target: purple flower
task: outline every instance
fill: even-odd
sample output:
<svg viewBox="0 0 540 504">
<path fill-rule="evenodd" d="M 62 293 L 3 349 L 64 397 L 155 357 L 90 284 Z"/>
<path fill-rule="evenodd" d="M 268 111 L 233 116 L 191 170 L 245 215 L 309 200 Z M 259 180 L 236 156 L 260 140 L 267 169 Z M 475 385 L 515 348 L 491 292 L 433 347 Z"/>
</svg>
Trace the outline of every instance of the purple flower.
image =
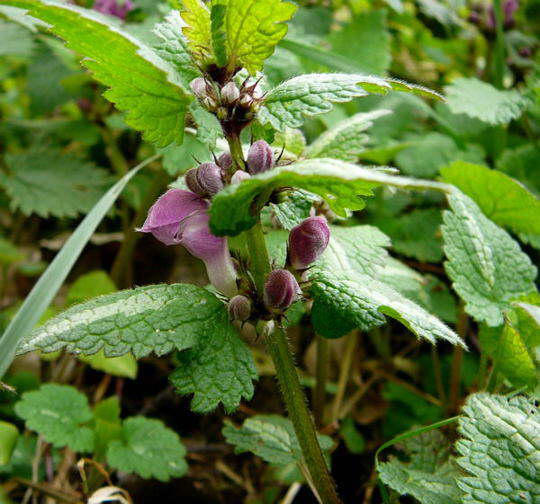
<svg viewBox="0 0 540 504">
<path fill-rule="evenodd" d="M 251 145 L 248 154 L 246 162 L 248 170 L 251 174 L 256 174 L 264 172 L 273 168 L 275 160 L 273 150 L 267 142 L 263 140 L 258 140 Z"/>
<path fill-rule="evenodd" d="M 519 6 L 519 0 L 505 0 L 502 5 L 503 17 L 503 26 L 505 29 L 509 29 L 513 27 L 515 23 L 514 13 L 518 10 Z M 490 30 L 494 30 L 496 26 L 496 22 L 494 8 L 493 6 L 490 6 L 489 13 L 486 24 Z"/>
<path fill-rule="evenodd" d="M 128 13 L 129 12 L 134 9 L 134 3 L 130 0 L 95 0 L 93 5 L 93 9 L 101 13 L 117 17 L 121 19 L 125 20 Z"/>
<path fill-rule="evenodd" d="M 272 271 L 268 276 L 264 286 L 264 292 L 263 296 L 266 307 L 272 310 L 284 311 L 300 298 L 301 294 L 301 290 L 297 281 L 294 276 L 290 271 L 283 269 L 278 269 Z"/>
<path fill-rule="evenodd" d="M 159 198 L 150 209 L 146 221 L 139 231 L 152 233 L 159 240 L 168 245 L 182 245 L 193 255 L 202 260 L 205 264 L 210 282 L 219 291 L 229 296 L 233 296 L 237 293 L 236 272 L 230 254 L 226 238 L 213 236 L 209 228 L 208 203 L 200 197 L 192 192 L 178 189 L 171 189 Z"/>
<path fill-rule="evenodd" d="M 292 229 L 289 236 L 289 249 L 288 247 L 289 260 L 294 269 L 301 270 L 305 269 L 319 258 L 329 244 L 330 232 L 326 219 L 320 215 L 316 217 L 309 217 L 297 226 Z"/>
</svg>

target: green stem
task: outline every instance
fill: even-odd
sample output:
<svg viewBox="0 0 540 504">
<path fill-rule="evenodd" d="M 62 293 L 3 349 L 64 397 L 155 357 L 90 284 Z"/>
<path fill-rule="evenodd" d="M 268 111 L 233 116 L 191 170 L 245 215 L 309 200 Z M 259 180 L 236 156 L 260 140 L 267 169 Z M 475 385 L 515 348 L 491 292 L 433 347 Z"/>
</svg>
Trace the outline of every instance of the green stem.
<svg viewBox="0 0 540 504">
<path fill-rule="evenodd" d="M 313 400 L 313 407 L 316 425 L 319 427 L 324 424 L 324 410 L 326 395 L 326 387 L 328 372 L 329 346 L 327 339 L 317 335 L 316 338 L 317 351 L 316 360 L 316 382 Z"/>
<path fill-rule="evenodd" d="M 284 330 L 277 327 L 266 339 L 266 343 L 274 363 L 283 398 L 302 450 L 305 464 L 308 468 L 320 500 L 323 504 L 340 503 L 339 497 L 336 492 L 335 485 L 329 472 L 317 439 L 313 421 L 307 406 L 306 399 L 302 390 L 287 339 Z"/>
<path fill-rule="evenodd" d="M 250 268 L 256 286 L 259 294 L 262 294 L 266 278 L 271 271 L 271 267 L 262 225 L 259 218 L 256 224 L 246 232 L 248 252 L 249 252 Z"/>
<path fill-rule="evenodd" d="M 494 0 L 494 9 L 496 28 L 496 37 L 492 63 L 492 77 L 494 86 L 500 89 L 503 89 L 503 81 L 505 70 L 505 43 L 503 21 L 502 0 Z"/>
</svg>

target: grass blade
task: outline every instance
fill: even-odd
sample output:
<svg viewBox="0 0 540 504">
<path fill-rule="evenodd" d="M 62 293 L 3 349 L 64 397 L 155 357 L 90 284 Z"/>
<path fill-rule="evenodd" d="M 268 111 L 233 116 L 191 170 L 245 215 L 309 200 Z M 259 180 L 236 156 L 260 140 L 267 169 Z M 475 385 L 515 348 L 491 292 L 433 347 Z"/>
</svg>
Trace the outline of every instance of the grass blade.
<svg viewBox="0 0 540 504">
<path fill-rule="evenodd" d="M 131 178 L 141 169 L 160 156 L 159 154 L 147 159 L 138 165 L 112 186 L 107 192 L 96 204 L 79 225 L 35 285 L 6 329 L 0 340 L 0 380 L 13 360 L 19 343 L 36 325 L 44 312 L 56 295 L 87 243 L 102 220 Z"/>
</svg>

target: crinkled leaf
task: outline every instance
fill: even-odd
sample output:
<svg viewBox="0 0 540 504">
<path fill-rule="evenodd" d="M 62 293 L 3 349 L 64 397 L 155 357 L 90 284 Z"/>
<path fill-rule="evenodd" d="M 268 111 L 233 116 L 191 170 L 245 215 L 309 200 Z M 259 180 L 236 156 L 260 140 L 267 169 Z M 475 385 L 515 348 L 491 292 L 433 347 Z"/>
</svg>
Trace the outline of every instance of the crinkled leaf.
<svg viewBox="0 0 540 504">
<path fill-rule="evenodd" d="M 271 204 L 276 216 L 283 228 L 289 230 L 300 223 L 305 219 L 309 217 L 310 213 L 315 197 L 311 194 L 304 191 L 295 191 L 287 196 L 286 200 L 279 204 Z"/>
<path fill-rule="evenodd" d="M 517 181 L 503 173 L 484 166 L 461 162 L 456 162 L 441 170 L 442 179 L 456 186 L 465 194 L 474 200 L 486 217 L 501 226 L 508 227 L 516 233 L 525 233 L 540 234 L 540 200 Z"/>
<path fill-rule="evenodd" d="M 19 154 L 7 154 L 4 159 L 8 168 L 7 173 L 0 174 L 0 183 L 5 189 L 11 199 L 11 206 L 27 215 L 34 213 L 44 217 L 51 215 L 58 217 L 75 217 L 80 213 L 87 213 L 104 193 L 111 180 L 106 171 L 76 157 L 64 154 L 57 150 L 48 149 L 31 151 Z"/>
<path fill-rule="evenodd" d="M 246 68 L 249 73 L 253 74 L 262 69 L 263 63 L 274 51 L 275 45 L 287 34 L 287 27 L 286 22 L 291 19 L 298 7 L 292 2 L 279 0 L 218 0 L 226 5 L 226 16 L 225 21 L 227 40 L 228 67 L 233 68 L 240 66 Z"/>
<path fill-rule="evenodd" d="M 450 443 L 438 430 L 432 430 L 407 439 L 402 442 L 402 447 L 408 458 L 407 462 L 401 461 L 395 457 L 390 457 L 388 462 L 378 464 L 379 475 L 382 481 L 401 495 L 409 495 L 414 497 L 422 504 L 461 504 L 461 491 L 457 485 L 457 479 L 461 474 L 451 454 Z"/>
<path fill-rule="evenodd" d="M 303 461 L 302 452 L 291 421 L 278 415 L 256 415 L 245 420 L 241 427 L 236 427 L 227 420 L 222 432 L 227 442 L 235 446 L 235 453 L 251 452 L 260 457 L 267 462 L 282 466 Z M 317 435 L 322 451 L 327 452 L 333 445 L 332 439 L 325 435 Z"/>
<path fill-rule="evenodd" d="M 372 126 L 374 120 L 378 118 L 391 113 L 391 110 L 376 110 L 376 111 L 365 113 L 359 113 L 339 123 L 319 136 L 305 151 L 305 156 L 310 158 L 317 157 L 325 157 L 339 159 L 344 161 L 355 162 L 361 154 L 370 138 L 364 132 Z"/>
<path fill-rule="evenodd" d="M 463 113 L 471 117 L 479 119 L 487 123 L 495 125 L 500 124 L 505 124 L 519 117 L 527 102 L 523 96 L 516 90 L 506 91 L 499 90 L 490 84 L 479 80 L 476 78 L 459 78 L 446 87 L 447 103 L 451 111 L 456 114 Z"/>
<path fill-rule="evenodd" d="M 121 439 L 112 440 L 107 450 L 107 461 L 114 468 L 126 473 L 135 473 L 144 478 L 155 478 L 161 481 L 167 481 L 172 477 L 179 477 L 184 475 L 188 468 L 185 459 L 186 451 L 177 434 L 172 430 L 168 428 L 159 420 L 139 416 L 129 418 L 124 421 L 122 427 Z"/>
<path fill-rule="evenodd" d="M 226 39 L 225 26 L 225 17 L 227 8 L 224 4 L 216 3 L 211 6 L 211 34 L 213 50 L 218 67 L 225 67 L 227 64 Z"/>
<path fill-rule="evenodd" d="M 445 266 L 448 276 L 452 279 L 454 289 L 465 302 L 466 311 L 477 320 L 484 322 L 490 326 L 498 326 L 503 324 L 503 312 L 510 307 L 510 301 L 536 290 L 534 283 L 537 271 L 526 254 L 522 252 L 519 246 L 507 233 L 484 216 L 476 204 L 467 196 L 455 189 L 448 197 L 451 211 L 445 211 L 443 215 L 444 224 L 442 228 L 444 243 L 444 249 L 447 259 Z"/>
<path fill-rule="evenodd" d="M 371 189 L 380 184 L 386 184 L 402 188 L 431 189 L 447 191 L 452 187 L 439 183 L 389 175 L 377 169 L 364 168 L 345 162 L 331 159 L 317 158 L 277 167 L 271 170 L 255 176 L 238 184 L 227 187 L 213 198 L 210 213 L 210 224 L 213 234 L 233 236 L 253 226 L 256 221 L 256 211 L 264 206 L 274 190 L 289 187 L 306 190 L 322 197 L 338 215 L 345 216 L 347 209 L 354 210 L 362 209 L 365 205 L 360 196 L 368 196 L 372 194 Z"/>
<path fill-rule="evenodd" d="M 24 393 L 21 399 L 15 406 L 15 410 L 18 416 L 25 420 L 27 428 L 41 434 L 46 441 L 59 448 L 66 446 L 76 452 L 91 452 L 94 445 L 94 432 L 85 425 L 92 420 L 92 414 L 86 396 L 79 392 L 73 387 L 51 383 L 43 385 L 37 390 Z"/>
<path fill-rule="evenodd" d="M 189 49 L 195 60 L 204 65 L 213 62 L 211 28 L 210 12 L 202 0 L 182 0 L 181 19 L 187 24 L 182 29 L 182 34 L 186 37 Z"/>
<path fill-rule="evenodd" d="M 470 475 L 459 479 L 458 484 L 465 494 L 462 500 L 464 504 L 532 503 L 540 502 L 540 424 L 537 406 L 528 398 L 521 396 L 511 398 L 483 393 L 479 393 L 469 396 L 463 409 L 463 414 L 459 420 L 459 430 L 462 437 L 456 446 L 460 456 L 457 460 L 459 466 Z"/>
<path fill-rule="evenodd" d="M 67 46 L 85 58 L 81 63 L 91 70 L 95 78 L 109 88 L 104 95 L 121 110 L 126 112 L 126 122 L 136 129 L 141 130 L 147 140 L 159 146 L 165 146 L 174 141 L 181 143 L 183 136 L 185 111 L 191 99 L 174 67 L 144 44 L 112 24 L 111 18 L 78 6 L 52 0 L 1 0 L 1 4 L 27 9 L 31 16 L 38 18 L 51 25 L 51 30 L 66 41 Z"/>
<path fill-rule="evenodd" d="M 276 147 L 294 155 L 299 156 L 303 153 L 306 146 L 306 139 L 302 131 L 298 129 L 286 128 L 283 132 L 276 132 L 273 144 Z"/>
</svg>

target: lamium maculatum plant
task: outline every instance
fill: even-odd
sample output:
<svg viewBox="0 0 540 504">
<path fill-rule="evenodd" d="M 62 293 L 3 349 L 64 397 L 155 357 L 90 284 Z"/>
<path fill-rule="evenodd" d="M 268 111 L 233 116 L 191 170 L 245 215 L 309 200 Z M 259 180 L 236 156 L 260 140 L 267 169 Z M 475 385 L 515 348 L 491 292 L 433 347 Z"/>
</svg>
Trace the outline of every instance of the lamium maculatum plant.
<svg viewBox="0 0 540 504">
<path fill-rule="evenodd" d="M 115 356 L 131 354 L 137 358 L 173 353 L 177 368 L 169 378 L 178 393 L 192 396 L 191 409 L 205 414 L 221 406 L 229 413 L 253 396 L 257 373 L 246 333 L 263 342 L 272 361 L 288 418 L 290 454 L 319 503 L 338 503 L 341 499 L 331 474 L 328 439 L 317 432 L 288 341 L 287 328 L 296 316 L 310 321 L 312 336 L 321 342 L 384 326 L 388 317 L 404 325 L 412 335 L 433 344 L 441 340 L 466 349 L 464 341 L 453 330 L 387 279 L 388 243 L 374 227 L 355 224 L 350 216 L 364 208 L 376 191 L 387 188 L 399 191 L 432 191 L 447 199 L 443 230 L 448 272 L 470 315 L 483 322 L 487 305 L 499 324 L 505 324 L 516 300 L 535 292 L 533 270 L 511 237 L 484 216 L 474 201 L 451 184 L 451 174 L 438 181 L 402 177 L 391 167 L 362 166 L 351 162 L 350 154 L 339 149 L 339 134 L 323 136 L 305 148 L 297 149 L 291 139 L 303 137 L 299 129 L 306 119 L 332 110 L 332 104 L 395 91 L 441 101 L 442 97 L 429 89 L 391 78 L 349 73 L 318 73 L 299 75 L 272 87 L 264 72 L 264 65 L 286 33 L 297 6 L 286 0 L 183 0 L 154 28 L 155 40 L 150 46 L 124 31 L 111 16 L 124 19 L 133 3 L 97 1 L 93 10 L 54 0 L 0 0 L 1 5 L 14 7 L 43 22 L 75 51 L 96 80 L 108 88 L 104 95 L 124 114 L 124 120 L 160 152 L 169 145 L 180 145 L 188 134 L 206 147 L 207 161 L 196 161 L 154 202 L 138 232 L 151 234 L 165 246 L 182 247 L 205 264 L 208 287 L 180 283 L 143 286 L 102 296 L 73 306 L 29 333 L 18 336 L 17 353 L 65 351 L 77 354 Z M 488 241 L 496 235 L 501 250 L 516 249 L 524 279 L 507 295 L 501 296 L 500 257 Z M 317 423 L 339 425 L 340 417 L 324 417 L 324 379 L 315 385 L 322 402 L 316 405 Z M 243 451 L 237 428 L 227 425 L 223 435 Z M 468 249 L 474 258 L 466 276 L 459 270 Z M 486 230 L 480 243 L 471 233 L 472 228 Z M 487 300 L 473 297 L 474 291 L 482 288 Z"/>
</svg>

